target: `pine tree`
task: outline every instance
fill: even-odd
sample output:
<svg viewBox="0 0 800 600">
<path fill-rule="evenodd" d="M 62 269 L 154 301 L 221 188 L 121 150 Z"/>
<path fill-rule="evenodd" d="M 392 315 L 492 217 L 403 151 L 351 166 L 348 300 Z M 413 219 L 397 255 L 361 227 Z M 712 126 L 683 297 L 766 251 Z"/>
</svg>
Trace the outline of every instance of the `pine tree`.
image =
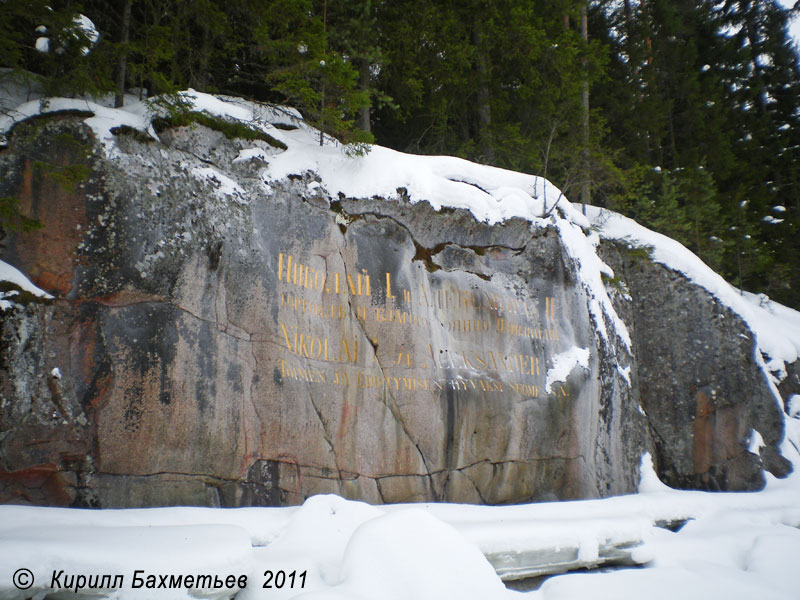
<svg viewBox="0 0 800 600">
<path fill-rule="evenodd" d="M 322 6 L 322 13 L 318 13 L 309 0 L 276 0 L 270 3 L 269 10 L 263 11 L 253 34 L 257 45 L 257 58 L 265 80 L 276 100 L 296 106 L 308 121 L 326 133 L 343 141 L 356 143 L 369 142 L 373 139 L 369 132 L 356 130 L 355 120 L 361 109 L 370 104 L 369 89 L 359 89 L 359 73 L 347 56 L 329 44 L 327 30 L 327 5 Z"/>
<path fill-rule="evenodd" d="M 0 66 L 12 69 L 15 76 L 34 81 L 40 85 L 47 96 L 101 95 L 113 88 L 112 71 L 109 56 L 109 47 L 87 19 L 72 5 L 53 7 L 45 0 L 7 0 L 3 5 L 3 17 L 0 27 Z"/>
</svg>

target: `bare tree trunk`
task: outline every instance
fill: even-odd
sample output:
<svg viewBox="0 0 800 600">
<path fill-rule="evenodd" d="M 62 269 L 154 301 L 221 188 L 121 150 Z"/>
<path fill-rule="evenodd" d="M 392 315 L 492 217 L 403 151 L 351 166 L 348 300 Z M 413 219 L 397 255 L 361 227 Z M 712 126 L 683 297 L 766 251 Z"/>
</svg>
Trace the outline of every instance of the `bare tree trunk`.
<svg viewBox="0 0 800 600">
<path fill-rule="evenodd" d="M 642 24 L 642 34 L 644 38 L 646 68 L 642 83 L 645 90 L 639 97 L 644 98 L 656 94 L 657 85 L 653 68 L 654 64 L 654 57 L 652 31 L 652 24 L 649 15 L 649 8 L 646 0 L 640 0 L 640 9 Z M 651 161 L 655 161 L 655 165 L 664 165 L 664 155 L 662 146 L 662 142 L 657 129 L 649 129 L 645 132 L 647 136 L 647 149 Z"/>
<path fill-rule="evenodd" d="M 632 23 L 632 11 L 631 7 L 630 0 L 624 0 L 624 12 L 627 34 L 628 32 L 628 39 L 630 42 L 630 34 Z"/>
<path fill-rule="evenodd" d="M 201 47 L 199 50 L 199 57 L 197 69 L 197 73 L 193 78 L 196 82 L 198 89 L 206 89 L 209 81 L 208 74 L 208 70 L 210 50 L 210 32 L 208 27 L 204 24 L 202 26 L 202 40 Z"/>
<path fill-rule="evenodd" d="M 483 30 L 479 19 L 476 19 L 472 34 L 472 39 L 476 54 L 476 68 L 478 75 L 477 113 L 478 123 L 478 140 L 483 162 L 494 163 L 495 155 L 491 127 L 491 97 L 489 89 L 489 74 L 482 34 Z"/>
<path fill-rule="evenodd" d="M 583 205 L 583 213 L 586 214 L 586 204 L 591 204 L 591 196 L 589 158 L 589 93 L 588 70 L 588 59 L 584 55 L 583 62 L 584 78 L 583 82 L 582 97 L 582 107 L 583 111 L 582 118 L 582 170 L 581 201 Z M 588 46 L 588 28 L 587 1 L 581 4 L 581 32 L 584 42 L 585 47 Z"/>
<path fill-rule="evenodd" d="M 319 146 L 323 146 L 324 142 L 324 134 L 323 132 L 325 124 L 324 118 L 325 112 L 325 79 L 323 76 L 320 104 L 320 119 Z M 325 0 L 323 6 L 323 34 L 325 37 L 325 47 L 327 50 L 327 0 Z"/>
<path fill-rule="evenodd" d="M 737 252 L 738 279 L 738 286 L 740 289 L 740 295 L 743 295 L 742 271 L 741 256 L 741 251 L 740 244 L 737 240 L 737 246 L 736 244 Z"/>
<path fill-rule="evenodd" d="M 768 110 L 767 105 L 767 95 L 764 71 L 763 67 L 755 57 L 755 50 L 759 45 L 758 35 L 753 26 L 751 13 L 754 9 L 752 3 L 748 1 L 743 3 L 743 7 L 745 14 L 745 29 L 750 48 L 754 50 L 754 57 L 751 63 L 758 82 L 758 89 L 757 87 L 759 109 L 762 114 L 766 114 Z"/>
<path fill-rule="evenodd" d="M 359 69 L 359 88 L 363 91 L 368 90 L 370 82 L 369 61 L 366 59 L 362 59 Z M 371 130 L 371 105 L 366 106 L 361 108 L 359 114 L 358 125 L 359 129 L 368 132 Z"/>
<path fill-rule="evenodd" d="M 123 46 L 118 65 L 117 74 L 115 100 L 115 108 L 123 107 L 124 102 L 125 85 L 127 70 L 127 57 L 128 51 L 127 47 L 130 37 L 130 25 L 132 4 L 132 0 L 125 0 L 123 12 L 120 41 Z"/>
</svg>

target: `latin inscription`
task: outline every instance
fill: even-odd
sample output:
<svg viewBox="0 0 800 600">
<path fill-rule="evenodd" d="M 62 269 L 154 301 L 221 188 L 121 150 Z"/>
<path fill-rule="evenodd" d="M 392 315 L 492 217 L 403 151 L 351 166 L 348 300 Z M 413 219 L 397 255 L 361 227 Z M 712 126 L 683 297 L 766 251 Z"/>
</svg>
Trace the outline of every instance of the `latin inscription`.
<svg viewBox="0 0 800 600">
<path fill-rule="evenodd" d="M 465 289 L 444 280 L 435 290 L 424 282 L 411 289 L 399 285 L 395 273 L 350 272 L 346 265 L 341 271 L 329 270 L 327 261 L 303 258 L 288 252 L 278 254 L 277 263 L 279 306 L 279 343 L 282 350 L 276 366 L 282 380 L 288 382 L 396 392 L 438 391 L 447 389 L 491 395 L 511 393 L 530 398 L 545 397 L 544 345 L 559 343 L 555 298 L 548 296 L 528 302 L 476 286 Z M 414 338 L 428 340 L 422 347 L 404 347 L 401 341 L 404 331 L 415 329 Z M 556 384 L 550 395 L 567 396 L 566 388 Z M 448 339 L 448 347 L 439 347 L 435 339 Z M 525 352 L 509 352 L 513 347 L 525 347 Z M 381 331 L 377 337 L 371 338 L 366 331 Z M 435 330 L 444 331 L 446 335 L 434 335 Z"/>
</svg>

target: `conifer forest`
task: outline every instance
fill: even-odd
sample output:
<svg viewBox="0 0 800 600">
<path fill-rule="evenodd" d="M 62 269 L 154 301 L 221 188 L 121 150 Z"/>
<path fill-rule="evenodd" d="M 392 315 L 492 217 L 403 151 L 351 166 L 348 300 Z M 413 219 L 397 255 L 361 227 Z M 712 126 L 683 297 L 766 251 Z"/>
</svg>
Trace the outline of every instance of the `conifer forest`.
<svg viewBox="0 0 800 600">
<path fill-rule="evenodd" d="M 790 37 L 787 24 L 800 9 L 770 0 L 126 0 L 115 1 L 3 0 L 0 4 L 0 79 L 42 87 L 48 96 L 109 97 L 119 107 L 132 96 L 165 99 L 186 88 L 296 107 L 307 121 L 344 143 L 376 143 L 405 152 L 451 155 L 549 178 L 571 201 L 609 207 L 681 242 L 734 285 L 800 309 L 800 71 L 797 42 Z M 0 225 L 13 218 L 0 210 Z"/>
</svg>

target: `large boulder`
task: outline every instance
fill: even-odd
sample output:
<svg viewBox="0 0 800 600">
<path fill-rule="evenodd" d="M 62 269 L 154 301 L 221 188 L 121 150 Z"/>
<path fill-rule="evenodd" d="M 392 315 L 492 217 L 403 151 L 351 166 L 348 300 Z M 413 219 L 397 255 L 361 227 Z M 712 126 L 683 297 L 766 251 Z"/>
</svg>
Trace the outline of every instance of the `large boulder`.
<svg viewBox="0 0 800 600">
<path fill-rule="evenodd" d="M 713 489 L 755 489 L 763 485 L 761 466 L 786 472 L 776 449 L 782 435 L 782 416 L 753 360 L 753 341 L 746 327 L 708 294 L 648 260 L 636 262 L 613 248 L 604 254 L 630 288 L 630 298 L 609 286 L 620 320 L 603 308 L 563 234 L 586 236 L 557 211 L 548 223 L 513 219 L 489 226 L 464 209 L 435 210 L 426 202 L 412 202 L 402 187 L 391 197 L 354 197 L 328 192 L 325 180 L 310 170 L 267 181 L 263 170 L 281 150 L 264 141 L 243 141 L 197 125 L 163 131 L 160 143 L 120 130 L 112 151 L 100 145 L 80 116 L 61 115 L 16 125 L 0 158 L 0 195 L 18 197 L 22 211 L 45 225 L 40 231 L 6 236 L 0 255 L 57 298 L 51 302 L 22 302 L 0 314 L 0 501 L 112 507 L 187 504 L 222 506 L 296 504 L 312 494 L 331 492 L 372 502 L 431 501 L 502 503 L 609 496 L 636 490 L 641 453 L 653 449 L 661 475 L 675 485 Z M 767 446 L 764 463 L 747 450 L 751 429 L 759 430 Z"/>
</svg>

